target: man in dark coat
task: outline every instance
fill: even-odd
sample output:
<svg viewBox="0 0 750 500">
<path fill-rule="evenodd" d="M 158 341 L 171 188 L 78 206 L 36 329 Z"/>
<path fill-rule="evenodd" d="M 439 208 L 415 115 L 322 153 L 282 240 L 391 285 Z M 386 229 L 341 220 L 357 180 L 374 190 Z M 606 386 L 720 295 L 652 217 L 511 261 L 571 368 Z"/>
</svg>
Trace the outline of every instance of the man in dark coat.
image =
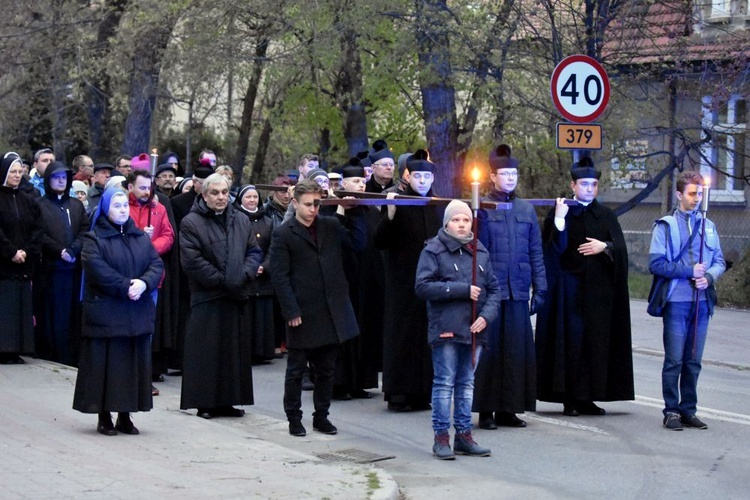
<svg viewBox="0 0 750 500">
<path fill-rule="evenodd" d="M 536 358 L 529 306 L 530 290 L 533 284 L 534 296 L 531 308 L 536 307 L 547 288 L 540 231 L 535 210 L 532 205 L 515 195 L 518 179 L 518 160 L 512 157 L 508 146 L 502 145 L 492 151 L 489 158 L 493 187 L 485 200 L 512 203 L 511 209 L 480 210 L 478 216 L 478 236 L 489 252 L 494 272 L 499 281 L 501 293 L 500 311 L 496 321 L 491 322 L 487 335 L 489 344 L 478 365 L 475 380 L 473 411 L 479 412 L 479 427 L 485 429 L 495 429 L 498 425 L 510 427 L 525 427 L 526 423 L 514 414 L 535 410 L 536 398 Z"/>
<path fill-rule="evenodd" d="M 633 400 L 634 396 L 628 282 L 628 263 L 627 250 L 621 228 L 614 213 L 596 200 L 600 173 L 589 158 L 583 158 L 580 163 L 573 164 L 571 187 L 579 204 L 569 208 L 561 197 L 546 219 L 543 234 L 545 264 L 549 291 L 548 298 L 538 312 L 536 338 L 539 400 L 564 403 L 564 415 L 605 415 L 605 410 L 595 405 L 594 401 Z"/>
<path fill-rule="evenodd" d="M 47 167 L 44 177 L 45 195 L 38 199 L 45 225 L 42 260 L 34 288 L 36 326 L 35 331 L 38 357 L 70 365 L 77 365 L 80 328 L 80 307 L 81 265 L 80 258 L 85 234 L 89 228 L 89 219 L 81 202 L 69 196 L 73 174 L 62 162 L 54 161 Z"/>
<path fill-rule="evenodd" d="M 185 336 L 181 409 L 196 408 L 200 417 L 209 419 L 218 416 L 241 417 L 245 411 L 232 405 L 253 405 L 251 361 L 251 340 L 252 316 L 249 298 L 253 290 L 252 284 L 262 259 L 262 253 L 257 244 L 248 218 L 236 211 L 228 201 L 230 187 L 226 178 L 218 174 L 212 174 L 204 180 L 201 197 L 197 199 L 190 213 L 182 221 L 179 240 L 181 264 L 187 276 L 191 292 L 191 308 Z"/>
<path fill-rule="evenodd" d="M 359 332 L 342 263 L 342 246 L 360 252 L 366 244 L 364 221 L 354 219 L 348 232 L 342 224 L 344 217 L 337 214 L 337 218 L 318 216 L 322 189 L 314 180 L 305 180 L 296 185 L 294 195 L 295 217 L 275 230 L 271 245 L 271 275 L 287 326 L 288 359 L 285 379 L 284 408 L 289 424 L 289 433 L 294 436 L 304 436 L 307 432 L 302 424 L 301 397 L 303 371 L 309 360 L 315 367 L 313 428 L 321 433 L 334 434 L 338 431 L 328 418 L 333 386 L 335 363 L 339 344 L 358 335 Z"/>
<path fill-rule="evenodd" d="M 414 289 L 418 260 L 426 240 L 432 238 L 442 226 L 443 209 L 439 207 L 387 206 L 374 233 L 374 245 L 385 252 L 385 323 L 383 337 L 383 390 L 390 411 L 430 410 L 433 374 L 430 348 L 427 341 L 428 322 L 425 302 L 416 297 Z M 436 165 L 428 160 L 424 149 L 420 154 L 415 154 L 408 163 L 411 174 L 409 187 L 405 194 L 412 196 L 432 196 L 431 188 Z M 389 198 L 396 197 L 395 193 L 388 193 Z"/>
</svg>

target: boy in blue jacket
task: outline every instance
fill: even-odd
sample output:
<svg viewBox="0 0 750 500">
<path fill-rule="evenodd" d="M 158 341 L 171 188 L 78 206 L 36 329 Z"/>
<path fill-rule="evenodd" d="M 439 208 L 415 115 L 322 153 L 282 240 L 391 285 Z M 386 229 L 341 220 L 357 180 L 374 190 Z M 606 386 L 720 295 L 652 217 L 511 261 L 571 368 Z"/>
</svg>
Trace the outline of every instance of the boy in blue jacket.
<svg viewBox="0 0 750 500">
<path fill-rule="evenodd" d="M 488 250 L 479 242 L 473 248 L 472 213 L 465 201 L 453 200 L 446 208 L 442 227 L 436 236 L 428 241 L 420 256 L 417 269 L 415 292 L 420 299 L 426 300 L 429 325 L 428 340 L 431 347 L 434 372 L 432 391 L 432 418 L 434 434 L 433 454 L 442 461 L 455 459 L 454 453 L 475 456 L 489 456 L 492 450 L 479 446 L 472 438 L 471 412 L 474 386 L 474 355 L 477 363 L 486 342 L 485 336 L 481 334 L 488 324 L 495 319 L 500 303 L 500 293 L 497 279 L 491 268 Z M 453 422 L 456 432 L 453 451 L 449 443 L 450 411 L 452 397 L 454 401 Z M 472 256 L 476 252 L 476 284 L 472 284 Z M 472 301 L 476 302 L 477 317 L 472 322 Z M 472 354 L 472 336 L 476 336 L 476 352 Z"/>
</svg>

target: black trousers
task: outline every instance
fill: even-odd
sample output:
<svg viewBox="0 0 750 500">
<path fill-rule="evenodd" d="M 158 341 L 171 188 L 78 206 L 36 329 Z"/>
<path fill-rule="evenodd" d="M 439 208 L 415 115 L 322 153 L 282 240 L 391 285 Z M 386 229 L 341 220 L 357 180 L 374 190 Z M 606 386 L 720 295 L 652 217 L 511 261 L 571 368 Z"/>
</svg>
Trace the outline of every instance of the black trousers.
<svg viewBox="0 0 750 500">
<path fill-rule="evenodd" d="M 300 420 L 302 416 L 301 404 L 302 382 L 303 373 L 309 361 L 315 368 L 315 379 L 313 395 L 314 409 L 313 418 L 324 418 L 328 416 L 333 390 L 333 378 L 338 349 L 337 343 L 320 347 L 308 349 L 288 349 L 283 403 L 285 412 L 288 420 Z"/>
</svg>

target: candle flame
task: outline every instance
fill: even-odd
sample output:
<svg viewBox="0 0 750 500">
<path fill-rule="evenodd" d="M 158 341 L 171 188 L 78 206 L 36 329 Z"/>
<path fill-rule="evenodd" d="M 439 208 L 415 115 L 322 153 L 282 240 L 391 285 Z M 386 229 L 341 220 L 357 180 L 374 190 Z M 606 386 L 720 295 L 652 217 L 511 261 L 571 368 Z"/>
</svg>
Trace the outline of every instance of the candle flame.
<svg viewBox="0 0 750 500">
<path fill-rule="evenodd" d="M 478 168 L 474 167 L 472 170 L 472 179 L 474 182 L 478 182 L 480 177 L 480 173 Z"/>
<path fill-rule="evenodd" d="M 711 179 L 710 176 L 705 176 L 704 179 L 704 187 L 706 188 L 710 188 L 711 183 Z"/>
<path fill-rule="evenodd" d="M 157 148 L 153 148 L 152 150 L 152 154 L 155 154 L 153 155 L 157 154 Z"/>
</svg>

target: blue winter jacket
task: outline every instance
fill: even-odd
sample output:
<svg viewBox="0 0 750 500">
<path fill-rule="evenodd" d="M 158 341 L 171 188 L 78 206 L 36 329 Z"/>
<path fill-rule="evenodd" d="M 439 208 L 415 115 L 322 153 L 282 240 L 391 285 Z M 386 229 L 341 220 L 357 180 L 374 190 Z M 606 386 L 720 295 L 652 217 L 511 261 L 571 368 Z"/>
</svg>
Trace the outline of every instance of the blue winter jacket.
<svg viewBox="0 0 750 500">
<path fill-rule="evenodd" d="M 415 286 L 415 292 L 418 298 L 427 301 L 428 325 L 428 342 L 432 346 L 445 342 L 471 343 L 472 303 L 470 296 L 470 288 L 472 281 L 472 255 L 471 250 L 441 229 L 436 237 L 429 240 L 422 251 L 418 262 Z M 500 305 L 500 290 L 497 279 L 491 267 L 488 250 L 477 241 L 477 284 L 482 290 L 477 305 L 477 315 L 483 317 L 489 325 L 497 316 Z M 486 345 L 486 335 L 484 331 L 477 335 L 477 344 Z"/>
<path fill-rule="evenodd" d="M 547 292 L 547 285 L 541 236 L 537 217 L 533 205 L 522 199 L 514 198 L 511 210 L 480 210 L 478 215 L 479 239 L 489 251 L 491 263 L 499 282 L 502 300 L 529 300 L 531 285 L 537 294 Z M 492 201 L 506 201 L 499 198 L 497 190 L 493 190 L 485 200 Z"/>
</svg>

